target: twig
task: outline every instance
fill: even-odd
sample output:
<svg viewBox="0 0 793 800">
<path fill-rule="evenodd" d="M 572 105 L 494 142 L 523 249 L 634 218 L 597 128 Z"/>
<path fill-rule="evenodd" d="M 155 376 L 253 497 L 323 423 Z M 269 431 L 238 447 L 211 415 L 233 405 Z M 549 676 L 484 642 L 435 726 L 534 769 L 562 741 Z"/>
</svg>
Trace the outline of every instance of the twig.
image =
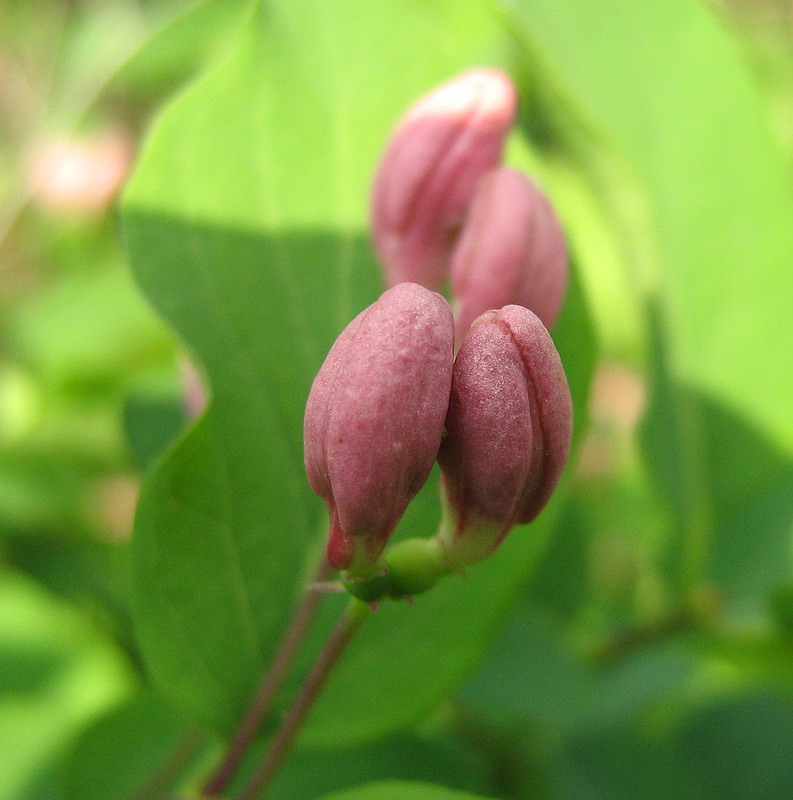
<svg viewBox="0 0 793 800">
<path fill-rule="evenodd" d="M 297 607 L 273 660 L 266 671 L 249 707 L 230 743 L 221 762 L 203 786 L 203 793 L 211 796 L 222 793 L 228 785 L 245 756 L 263 721 L 271 707 L 277 692 L 287 675 L 297 653 L 304 640 L 323 595 L 317 586 L 327 579 L 330 570 L 324 556 Z"/>
<path fill-rule="evenodd" d="M 302 724 L 322 690 L 335 665 L 351 639 L 370 612 L 369 606 L 359 600 L 352 598 L 343 615 L 330 635 L 323 649 L 319 654 L 297 697 L 287 713 L 260 765 L 239 796 L 237 800 L 255 800 L 270 784 L 292 744 Z"/>
</svg>

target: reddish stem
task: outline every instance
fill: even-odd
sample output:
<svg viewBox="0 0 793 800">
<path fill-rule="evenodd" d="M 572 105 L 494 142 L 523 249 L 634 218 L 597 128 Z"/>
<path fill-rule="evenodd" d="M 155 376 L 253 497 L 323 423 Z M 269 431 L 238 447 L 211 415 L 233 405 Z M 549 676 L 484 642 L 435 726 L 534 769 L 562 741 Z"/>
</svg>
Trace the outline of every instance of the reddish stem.
<svg viewBox="0 0 793 800">
<path fill-rule="evenodd" d="M 319 654 L 297 697 L 287 713 L 260 765 L 249 782 L 239 795 L 238 800 L 254 800 L 269 786 L 293 743 L 302 724 L 325 685 L 327 680 L 347 645 L 370 612 L 369 607 L 362 601 L 352 598 L 344 613 L 327 640 L 323 649 Z"/>
<path fill-rule="evenodd" d="M 248 709 L 231 741 L 221 762 L 203 786 L 202 793 L 211 796 L 220 794 L 226 789 L 244 758 L 264 719 L 271 708 L 277 692 L 287 675 L 297 653 L 305 638 L 323 595 L 316 585 L 326 580 L 331 571 L 324 557 L 296 609 L 274 658 L 266 672 Z"/>
</svg>

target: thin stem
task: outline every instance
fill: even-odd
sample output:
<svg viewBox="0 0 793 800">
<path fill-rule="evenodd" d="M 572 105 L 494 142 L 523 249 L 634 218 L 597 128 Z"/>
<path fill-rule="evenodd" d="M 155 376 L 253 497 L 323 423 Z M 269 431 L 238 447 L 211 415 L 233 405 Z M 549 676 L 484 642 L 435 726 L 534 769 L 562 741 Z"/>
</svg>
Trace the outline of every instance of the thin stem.
<svg viewBox="0 0 793 800">
<path fill-rule="evenodd" d="M 292 705 L 286 715 L 260 765 L 249 782 L 239 796 L 237 800 L 254 800 L 269 786 L 295 739 L 303 722 L 316 701 L 333 669 L 346 647 L 370 612 L 369 608 L 364 602 L 352 597 L 341 618 L 331 633 Z"/>
<path fill-rule="evenodd" d="M 328 578 L 330 570 L 326 560 L 323 556 L 307 589 L 298 605 L 272 662 L 266 671 L 246 713 L 232 739 L 220 764 L 204 784 L 202 792 L 210 796 L 221 794 L 228 785 L 245 756 L 263 721 L 270 709 L 276 694 L 287 675 L 297 653 L 305 638 L 323 595 L 316 585 Z"/>
</svg>

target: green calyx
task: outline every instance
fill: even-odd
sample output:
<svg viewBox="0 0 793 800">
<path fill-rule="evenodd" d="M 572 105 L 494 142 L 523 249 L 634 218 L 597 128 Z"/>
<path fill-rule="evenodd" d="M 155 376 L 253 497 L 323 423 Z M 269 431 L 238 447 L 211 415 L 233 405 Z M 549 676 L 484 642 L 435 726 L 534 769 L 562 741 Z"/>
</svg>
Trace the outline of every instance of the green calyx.
<svg viewBox="0 0 793 800">
<path fill-rule="evenodd" d="M 384 557 L 385 571 L 367 579 L 345 578 L 341 581 L 349 594 L 367 602 L 377 602 L 387 597 L 402 598 L 419 594 L 431 588 L 442 577 L 453 570 L 445 558 L 442 546 L 438 539 L 413 538 L 398 543 L 388 550 Z"/>
</svg>

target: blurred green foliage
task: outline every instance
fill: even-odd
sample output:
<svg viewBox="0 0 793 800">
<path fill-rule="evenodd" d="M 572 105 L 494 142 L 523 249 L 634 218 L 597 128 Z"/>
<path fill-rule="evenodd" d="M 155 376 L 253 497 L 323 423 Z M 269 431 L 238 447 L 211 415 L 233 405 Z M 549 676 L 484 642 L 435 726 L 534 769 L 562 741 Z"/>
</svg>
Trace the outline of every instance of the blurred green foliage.
<svg viewBox="0 0 793 800">
<path fill-rule="evenodd" d="M 488 63 L 510 70 L 522 90 L 521 122 L 508 158 L 540 179 L 563 217 L 575 260 L 576 283 L 556 336 L 576 393 L 577 456 L 561 495 L 537 525 L 514 532 L 496 558 L 414 603 L 383 607 L 345 660 L 271 792 L 273 797 L 577 800 L 631 798 L 768 800 L 793 796 L 793 382 L 790 301 L 793 297 L 793 17 L 783 2 L 600 2 L 589 0 L 313 2 L 304 1 L 96 2 L 3 2 L 0 30 L 0 730 L 0 796 L 6 800 L 152 799 L 191 786 L 212 764 L 282 626 L 322 528 L 322 509 L 307 490 L 300 461 L 299 421 L 306 388 L 336 332 L 378 292 L 379 277 L 366 240 L 366 190 L 387 130 L 416 96 L 470 65 Z M 183 345 L 199 359 L 213 395 L 209 413 L 186 433 Z M 429 531 L 438 515 L 432 482 L 408 513 L 402 531 Z M 338 607 L 329 601 L 290 692 Z M 136 160 L 139 166 L 125 200 L 123 235 L 114 203 Z M 134 544 L 131 521 L 143 478 L 148 472 Z"/>
</svg>

